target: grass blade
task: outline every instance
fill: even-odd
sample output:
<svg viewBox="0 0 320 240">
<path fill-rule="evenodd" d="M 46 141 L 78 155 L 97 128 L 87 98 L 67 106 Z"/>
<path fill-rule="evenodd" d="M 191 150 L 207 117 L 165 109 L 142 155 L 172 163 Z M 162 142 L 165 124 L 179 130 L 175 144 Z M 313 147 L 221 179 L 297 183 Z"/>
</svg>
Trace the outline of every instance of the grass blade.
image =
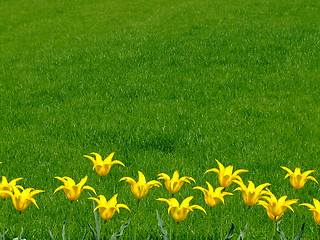
<svg viewBox="0 0 320 240">
<path fill-rule="evenodd" d="M 303 235 L 305 223 L 303 223 L 299 233 L 297 237 L 293 239 L 296 240 L 300 240 L 302 237 L 302 233 Z"/>
<path fill-rule="evenodd" d="M 158 212 L 158 210 L 156 210 L 157 217 L 158 221 L 158 225 L 160 228 L 162 233 L 163 239 L 164 240 L 168 240 L 168 233 L 166 229 L 163 224 L 163 221 L 160 216 Z"/>
<path fill-rule="evenodd" d="M 130 224 L 130 218 L 129 221 L 125 224 L 120 227 L 120 231 L 115 233 L 111 236 L 110 240 L 115 240 L 122 236 L 126 227 Z"/>
<path fill-rule="evenodd" d="M 231 240 L 233 236 L 233 232 L 235 227 L 233 223 L 232 223 L 228 233 L 225 237 L 224 240 Z"/>
</svg>

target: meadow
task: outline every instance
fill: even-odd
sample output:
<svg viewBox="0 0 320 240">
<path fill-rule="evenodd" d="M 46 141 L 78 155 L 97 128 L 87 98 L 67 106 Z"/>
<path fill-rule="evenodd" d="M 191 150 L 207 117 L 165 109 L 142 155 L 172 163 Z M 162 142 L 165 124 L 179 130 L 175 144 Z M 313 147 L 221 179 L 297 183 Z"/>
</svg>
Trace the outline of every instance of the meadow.
<svg viewBox="0 0 320 240">
<path fill-rule="evenodd" d="M 217 173 L 203 173 L 210 168 L 218 168 L 215 158 L 226 166 L 250 170 L 240 175 L 246 185 L 249 179 L 256 184 L 271 183 L 269 189 L 278 197 L 286 195 L 289 199 L 298 198 L 300 203 L 312 203 L 313 198 L 320 199 L 319 185 L 309 180 L 304 187 L 296 192 L 285 177 L 286 173 L 280 166 L 285 166 L 291 169 L 316 170 L 312 175 L 320 181 L 320 133 L 319 42 L 320 2 L 316 0 L 217 1 L 207 0 L 103 0 L 79 1 L 59 0 L 0 0 L 0 146 L 0 173 L 10 180 L 21 177 L 20 185 L 46 191 L 35 196 L 39 209 L 32 204 L 20 214 L 13 206 L 10 199 L 1 202 L 0 229 L 8 229 L 8 238 L 16 237 L 23 225 L 25 239 L 49 239 L 48 228 L 59 240 L 65 217 L 68 239 L 79 239 L 94 221 L 92 202 L 86 189 L 72 205 L 72 217 L 70 217 L 70 202 L 61 191 L 53 193 L 62 183 L 53 177 L 71 176 L 77 183 L 88 174 L 87 184 L 109 199 L 118 192 L 118 202 L 128 205 L 132 212 L 122 209 L 104 225 L 104 234 L 108 238 L 131 218 L 131 223 L 125 231 L 122 239 L 133 239 L 136 226 L 138 239 L 160 239 L 161 235 L 156 216 L 157 208 L 168 230 L 172 221 L 167 205 L 156 198 L 170 198 L 171 194 L 163 187 L 151 189 L 137 207 L 137 200 L 131 192 L 129 184 L 118 180 L 124 176 L 138 180 L 138 170 L 145 174 L 147 181 L 156 180 L 159 173 L 167 173 L 170 177 L 176 169 L 181 176 L 193 177 L 197 183 L 185 184 L 175 196 L 180 202 L 187 197 L 194 196 L 192 203 L 206 208 L 208 215 L 195 209 L 179 226 L 179 239 L 220 239 L 220 230 L 225 235 L 233 221 L 237 235 L 247 221 L 248 206 L 243 202 L 240 191 L 233 192 L 234 196 L 226 196 L 224 205 L 220 203 L 210 211 L 206 205 L 201 191 L 191 189 L 196 186 L 206 187 L 206 180 L 215 188 L 219 186 Z M 273 223 L 262 206 L 254 206 L 251 211 L 248 228 L 249 239 L 270 239 Z M 318 227 L 307 208 L 294 204 L 295 236 L 304 221 L 306 225 L 303 239 L 316 239 Z M 124 163 L 125 167 L 114 165 L 109 174 L 101 179 L 93 169 L 91 161 L 83 156 L 93 152 L 101 154 L 104 158 L 115 151 L 114 158 Z M 287 210 L 282 218 L 281 228 L 291 237 L 293 212 Z M 227 190 L 231 192 L 238 186 L 234 183 Z M 93 239 L 89 232 L 86 239 Z"/>
</svg>

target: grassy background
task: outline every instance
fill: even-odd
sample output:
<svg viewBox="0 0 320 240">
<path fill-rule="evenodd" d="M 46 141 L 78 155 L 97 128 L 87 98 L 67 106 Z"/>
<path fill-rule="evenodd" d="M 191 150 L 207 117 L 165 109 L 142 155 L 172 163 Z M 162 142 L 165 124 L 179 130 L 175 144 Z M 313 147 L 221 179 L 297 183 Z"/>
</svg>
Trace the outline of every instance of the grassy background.
<svg viewBox="0 0 320 240">
<path fill-rule="evenodd" d="M 118 202 L 127 204 L 132 210 L 131 214 L 123 210 L 108 222 L 105 230 L 109 236 L 131 217 L 132 223 L 125 233 L 125 239 L 133 239 L 135 224 L 139 223 L 139 239 L 145 239 L 150 235 L 160 238 L 161 234 L 157 225 L 155 209 L 159 209 L 168 229 L 170 220 L 165 203 L 154 201 L 159 197 L 170 197 L 164 188 L 151 190 L 141 203 L 139 211 L 128 184 L 117 180 L 124 176 L 138 178 L 138 170 L 142 171 L 148 180 L 154 179 L 162 171 L 171 175 L 177 168 L 182 176 L 193 176 L 197 181 L 197 185 L 205 187 L 205 181 L 211 182 L 214 187 L 218 186 L 216 173 L 203 175 L 206 169 L 217 167 L 215 157 L 225 165 L 234 165 L 235 169 L 244 168 L 251 172 L 242 175 L 244 181 L 251 180 L 258 184 L 270 182 L 272 191 L 278 196 L 287 195 L 291 198 L 296 197 L 288 181 L 282 181 L 286 173 L 279 166 L 301 167 L 303 171 L 311 169 L 319 170 L 312 175 L 319 179 L 320 132 L 319 125 L 320 110 L 319 71 L 319 0 L 262 1 L 250 0 L 245 1 L 147 0 L 94 0 L 90 1 L 0 0 L 0 148 L 1 174 L 10 179 L 22 177 L 21 185 L 47 191 L 35 197 L 40 209 L 31 206 L 20 215 L 11 207 L 11 200 L 3 201 L 1 218 L 2 228 L 9 228 L 10 238 L 15 237 L 23 224 L 26 239 L 49 239 L 47 227 L 59 238 L 64 217 L 69 215 L 69 203 L 61 193 L 51 194 L 61 184 L 54 176 L 70 176 L 77 182 L 86 175 L 90 176 L 87 183 L 108 198 L 119 192 Z M 237 233 L 247 220 L 247 208 L 237 191 L 235 196 L 227 198 L 225 206 L 216 206 L 207 218 L 199 211 L 190 214 L 180 226 L 180 239 L 205 239 L 208 231 L 212 236 L 215 228 L 220 228 L 220 217 L 223 211 L 223 233 L 234 221 Z M 78 239 L 88 229 L 86 221 L 93 224 L 92 204 L 85 193 L 73 205 L 73 217 L 67 226 L 70 239 Z M 116 151 L 115 157 L 126 164 L 126 168 L 115 165 L 101 183 L 97 174 L 91 170 L 93 164 L 82 155 L 97 152 L 104 156 Z M 270 239 L 272 224 L 261 206 L 252 209 L 249 239 Z M 315 238 L 317 227 L 306 207 L 296 207 L 295 221 L 296 229 L 306 220 L 305 240 Z M 201 192 L 191 189 L 195 184 L 183 186 L 176 198 L 180 201 L 190 195 L 196 196 L 191 203 L 206 207 Z M 301 201 L 312 203 L 312 197 L 319 198 L 318 185 L 309 181 L 297 194 Z M 283 218 L 282 228 L 291 236 L 291 214 L 288 210 Z"/>
</svg>

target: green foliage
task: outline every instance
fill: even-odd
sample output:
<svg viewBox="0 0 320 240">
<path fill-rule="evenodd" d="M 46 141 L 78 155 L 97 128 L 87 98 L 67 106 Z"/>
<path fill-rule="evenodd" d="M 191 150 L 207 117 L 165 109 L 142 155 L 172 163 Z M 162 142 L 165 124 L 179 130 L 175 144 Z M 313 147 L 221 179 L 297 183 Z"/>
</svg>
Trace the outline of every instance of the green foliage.
<svg viewBox="0 0 320 240">
<path fill-rule="evenodd" d="M 129 221 L 125 224 L 124 224 L 120 227 L 120 231 L 115 233 L 111 236 L 110 240 L 115 240 L 119 238 L 123 235 L 125 228 L 127 228 L 130 223 L 130 220 L 127 220 Z"/>
<path fill-rule="evenodd" d="M 65 219 L 62 226 L 62 240 L 66 240 L 66 219 Z M 49 235 L 51 240 L 55 240 L 55 239 L 51 230 L 49 229 L 48 228 Z M 86 236 L 88 232 L 87 230 L 82 237 L 82 238 L 80 239 L 85 240 Z"/>
<path fill-rule="evenodd" d="M 237 240 L 243 240 L 245 236 L 247 231 L 247 227 L 248 223 L 247 222 L 243 230 L 241 230 L 239 237 L 238 236 Z"/>
<path fill-rule="evenodd" d="M 231 240 L 233 236 L 234 228 L 235 228 L 234 223 L 232 223 L 227 234 L 224 239 L 225 240 Z M 243 230 L 240 231 L 240 234 L 238 238 L 236 239 L 239 240 L 243 240 L 246 234 L 247 230 L 247 222 Z"/>
<path fill-rule="evenodd" d="M 281 239 L 282 240 L 288 240 L 288 239 L 285 235 L 285 234 L 280 228 L 280 224 L 282 220 L 279 220 L 277 223 L 276 229 Z M 303 223 L 298 235 L 292 240 L 300 240 L 302 237 L 302 235 L 304 231 L 305 223 Z"/>
<path fill-rule="evenodd" d="M 6 230 L 2 233 L 0 233 L 0 240 L 5 240 L 6 238 L 6 233 L 9 231 L 7 230 Z"/>
<path fill-rule="evenodd" d="M 225 239 L 223 240 L 231 240 L 233 236 L 233 232 L 235 227 L 233 223 L 232 223 L 230 228 L 229 231 L 225 237 Z"/>
<path fill-rule="evenodd" d="M 167 240 L 169 239 L 168 237 L 168 233 L 166 229 L 163 224 L 163 221 L 159 214 L 158 210 L 156 210 L 157 218 L 158 222 L 158 226 L 160 227 L 162 234 L 162 238 L 163 240 Z"/>
<path fill-rule="evenodd" d="M 100 240 L 101 232 L 101 218 L 100 218 L 98 213 L 97 211 L 93 211 L 94 215 L 95 223 L 95 230 L 92 225 L 88 222 L 88 225 L 90 229 L 94 236 L 95 240 Z M 93 206 L 93 210 L 95 210 L 96 206 L 95 202 L 96 201 L 92 200 Z M 90 196 L 92 195 L 89 192 Z"/>
</svg>

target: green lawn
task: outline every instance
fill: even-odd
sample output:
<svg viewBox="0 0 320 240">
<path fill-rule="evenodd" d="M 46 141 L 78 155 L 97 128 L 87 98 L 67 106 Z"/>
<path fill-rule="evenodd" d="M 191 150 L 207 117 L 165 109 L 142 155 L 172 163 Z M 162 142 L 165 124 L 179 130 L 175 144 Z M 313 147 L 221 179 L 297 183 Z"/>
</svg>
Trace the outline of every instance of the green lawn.
<svg viewBox="0 0 320 240">
<path fill-rule="evenodd" d="M 173 220 L 167 213 L 167 204 L 154 200 L 160 197 L 171 197 L 165 188 L 152 188 L 137 208 L 137 201 L 131 193 L 128 183 L 118 181 L 123 175 L 137 180 L 139 170 L 145 174 L 148 181 L 156 179 L 157 174 L 163 172 L 172 176 L 173 170 L 179 170 L 181 176 L 192 176 L 198 183 L 184 185 L 176 197 L 180 202 L 190 195 L 195 196 L 191 203 L 200 205 L 208 210 L 200 191 L 191 189 L 195 186 L 206 186 L 206 181 L 218 188 L 217 173 L 202 174 L 209 168 L 217 167 L 215 158 L 224 164 L 250 170 L 242 175 L 245 184 L 250 179 L 257 185 L 268 182 L 272 184 L 269 188 L 278 197 L 287 195 L 288 199 L 299 198 L 299 203 L 312 203 L 312 198 L 319 198 L 319 186 L 311 181 L 295 194 L 288 180 L 283 180 L 286 173 L 280 166 L 301 167 L 303 172 L 311 169 L 318 170 L 311 175 L 320 180 L 320 133 L 319 42 L 320 2 L 316 0 L 305 1 L 291 0 L 244 1 L 180 0 L 94 0 L 88 1 L 0 0 L 0 141 L 0 172 L 10 180 L 22 176 L 21 185 L 47 191 L 35 196 L 39 209 L 32 205 L 20 214 L 12 206 L 10 198 L 2 202 L 1 229 L 9 229 L 8 235 L 11 239 L 17 236 L 22 225 L 25 239 L 49 239 L 48 227 L 59 240 L 63 221 L 67 216 L 67 232 L 69 239 L 79 239 L 88 228 L 87 222 L 94 224 L 92 204 L 86 191 L 72 204 L 73 218 L 70 218 L 70 204 L 61 191 L 53 195 L 54 190 L 62 184 L 54 176 L 69 176 L 78 182 L 87 174 L 89 178 L 86 184 L 95 188 L 98 194 L 105 194 L 108 199 L 118 192 L 118 202 L 127 204 L 132 212 L 122 210 L 106 223 L 104 230 L 108 237 L 130 218 L 132 223 L 125 231 L 124 239 L 132 239 L 138 224 L 138 239 L 161 238 L 161 232 L 157 225 L 156 212 L 157 208 L 168 230 Z M 201 211 L 195 210 L 179 225 L 180 231 L 179 239 L 206 239 L 208 232 L 220 240 L 220 216 L 223 215 L 223 235 L 234 222 L 237 234 L 247 221 L 247 207 L 242 201 L 240 192 L 234 192 L 234 197 L 227 196 L 224 207 L 220 202 L 206 217 Z M 249 239 L 270 239 L 273 225 L 262 206 L 255 206 L 252 210 L 249 226 Z M 92 170 L 92 163 L 82 155 L 98 152 L 104 157 L 115 151 L 115 158 L 123 162 L 127 167 L 113 166 L 110 173 L 102 179 Z M 304 239 L 316 239 L 317 226 L 307 208 L 295 204 L 295 236 L 302 223 L 306 222 Z M 290 237 L 292 233 L 292 213 L 288 210 L 282 218 L 282 228 Z M 227 190 L 232 192 L 236 187 L 234 183 Z M 93 238 L 90 232 L 87 239 Z"/>
</svg>

